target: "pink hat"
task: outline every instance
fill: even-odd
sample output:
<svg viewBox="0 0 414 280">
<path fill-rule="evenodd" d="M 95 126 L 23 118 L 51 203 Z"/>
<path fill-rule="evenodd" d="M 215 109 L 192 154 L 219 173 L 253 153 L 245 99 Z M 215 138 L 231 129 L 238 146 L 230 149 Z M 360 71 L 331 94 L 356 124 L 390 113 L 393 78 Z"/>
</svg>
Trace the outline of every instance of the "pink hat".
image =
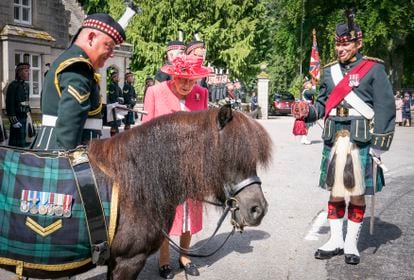
<svg viewBox="0 0 414 280">
<path fill-rule="evenodd" d="M 161 67 L 161 71 L 169 75 L 181 78 L 192 79 L 197 79 L 202 78 L 208 76 L 211 71 L 209 67 L 202 66 L 203 59 L 192 55 L 185 55 L 176 58 L 171 65 L 165 65 Z"/>
</svg>

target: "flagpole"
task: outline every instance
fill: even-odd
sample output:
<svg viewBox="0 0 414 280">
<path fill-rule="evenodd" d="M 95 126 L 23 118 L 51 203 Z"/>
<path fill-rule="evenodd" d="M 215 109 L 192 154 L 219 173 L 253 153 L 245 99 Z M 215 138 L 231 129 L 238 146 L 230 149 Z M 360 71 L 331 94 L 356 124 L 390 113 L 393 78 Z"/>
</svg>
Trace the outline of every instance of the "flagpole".
<svg viewBox="0 0 414 280">
<path fill-rule="evenodd" d="M 304 20 L 305 10 L 304 1 L 306 0 L 302 0 L 302 17 L 301 22 L 300 39 L 300 61 L 299 65 L 300 71 L 300 76 L 302 80 L 303 72 L 302 66 L 303 58 L 303 30 Z"/>
</svg>

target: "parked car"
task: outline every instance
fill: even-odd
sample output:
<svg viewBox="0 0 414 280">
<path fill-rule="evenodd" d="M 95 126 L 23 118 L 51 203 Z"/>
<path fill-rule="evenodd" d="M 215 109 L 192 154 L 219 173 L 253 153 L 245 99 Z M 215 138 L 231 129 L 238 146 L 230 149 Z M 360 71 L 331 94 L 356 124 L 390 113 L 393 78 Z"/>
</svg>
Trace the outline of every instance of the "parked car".
<svg viewBox="0 0 414 280">
<path fill-rule="evenodd" d="M 287 115 L 291 114 L 291 108 L 294 102 L 295 102 L 295 98 L 291 93 L 287 92 L 276 92 L 271 96 L 270 105 L 270 114 L 273 115 Z"/>
</svg>

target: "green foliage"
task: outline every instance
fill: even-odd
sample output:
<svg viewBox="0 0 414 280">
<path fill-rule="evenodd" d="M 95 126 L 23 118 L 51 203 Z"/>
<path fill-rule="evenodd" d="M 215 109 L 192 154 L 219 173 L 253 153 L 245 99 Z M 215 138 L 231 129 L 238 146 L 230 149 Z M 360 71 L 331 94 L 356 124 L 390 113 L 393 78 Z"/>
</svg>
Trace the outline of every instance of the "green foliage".
<svg viewBox="0 0 414 280">
<path fill-rule="evenodd" d="M 260 65 L 266 64 L 271 81 L 271 92 L 277 90 L 288 90 L 297 95 L 304 75 L 308 75 L 312 38 L 312 28 L 316 29 L 321 66 L 335 59 L 334 32 L 336 24 L 346 20 L 343 15 L 346 8 L 352 6 L 357 8 L 357 21 L 364 33 L 363 54 L 383 58 L 387 67 L 393 73 L 390 77 L 394 87 L 414 87 L 414 49 L 408 46 L 414 46 L 414 3 L 409 0 L 369 0 L 365 1 L 349 0 L 328 1 L 296 0 L 163 0 L 156 1 L 135 0 L 134 2 L 142 8 L 143 14 L 134 17 L 127 29 L 127 41 L 134 46 L 131 68 L 137 75 L 138 92 L 142 92 L 145 76 L 154 74 L 164 62 L 165 45 L 168 41 L 176 39 L 178 28 L 184 29 L 186 43 L 191 41 L 193 32 L 198 31 L 207 48 L 207 62 L 217 67 L 230 69 L 231 78 L 238 78 L 248 86 L 248 92 L 255 87 L 256 76 L 260 73 Z M 81 3 L 87 12 L 107 12 L 118 19 L 124 11 L 124 2 L 117 0 L 82 0 Z"/>
</svg>

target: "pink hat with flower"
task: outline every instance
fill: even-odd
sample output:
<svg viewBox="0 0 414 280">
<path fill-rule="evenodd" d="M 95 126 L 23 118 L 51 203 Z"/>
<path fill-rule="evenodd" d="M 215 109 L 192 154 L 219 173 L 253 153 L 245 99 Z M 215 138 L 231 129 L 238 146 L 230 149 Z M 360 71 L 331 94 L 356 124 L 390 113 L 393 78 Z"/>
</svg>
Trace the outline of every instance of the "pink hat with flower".
<svg viewBox="0 0 414 280">
<path fill-rule="evenodd" d="M 161 71 L 171 76 L 182 78 L 191 79 L 197 79 L 202 78 L 208 76 L 211 71 L 211 68 L 202 65 L 204 59 L 191 55 L 185 55 L 176 58 L 171 65 L 165 65 L 161 67 Z"/>
</svg>

